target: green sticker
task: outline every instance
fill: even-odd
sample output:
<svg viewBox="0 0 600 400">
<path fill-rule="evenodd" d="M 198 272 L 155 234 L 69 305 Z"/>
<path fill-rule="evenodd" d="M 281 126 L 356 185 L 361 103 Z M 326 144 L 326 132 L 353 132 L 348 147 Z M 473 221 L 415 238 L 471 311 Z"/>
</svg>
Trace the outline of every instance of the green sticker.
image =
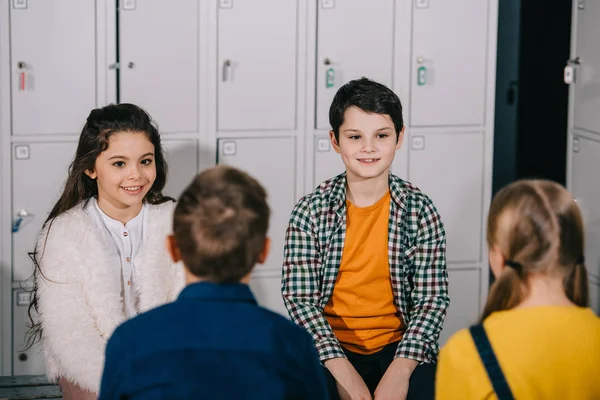
<svg viewBox="0 0 600 400">
<path fill-rule="evenodd" d="M 335 73 L 334 68 L 328 68 L 326 71 L 326 88 L 331 88 L 334 86 L 335 82 Z"/>
<path fill-rule="evenodd" d="M 418 68 L 417 75 L 417 81 L 419 86 L 422 86 L 426 84 L 427 76 L 426 66 L 422 66 Z"/>
</svg>

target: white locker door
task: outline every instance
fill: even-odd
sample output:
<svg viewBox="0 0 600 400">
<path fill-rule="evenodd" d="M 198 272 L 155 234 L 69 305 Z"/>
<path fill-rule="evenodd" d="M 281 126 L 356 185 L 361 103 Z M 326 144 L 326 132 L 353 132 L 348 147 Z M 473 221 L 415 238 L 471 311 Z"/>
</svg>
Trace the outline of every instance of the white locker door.
<svg viewBox="0 0 600 400">
<path fill-rule="evenodd" d="M 189 185 L 198 172 L 198 146 L 196 140 L 164 140 L 162 143 L 166 154 L 166 158 L 168 165 L 168 171 L 167 182 L 163 193 L 177 199 L 185 188 Z"/>
<path fill-rule="evenodd" d="M 28 313 L 28 309 L 31 293 L 24 290 L 13 290 L 13 350 L 12 348 L 13 375 L 41 375 L 45 374 L 45 368 L 44 359 L 40 342 L 38 342 L 30 348 L 25 350 L 26 344 L 25 339 L 28 328 L 30 324 Z"/>
<path fill-rule="evenodd" d="M 600 75 L 597 70 L 600 66 L 600 48 L 597 43 L 600 36 L 600 25 L 597 20 L 600 16 L 600 1 L 585 1 L 583 9 L 576 8 L 576 24 L 575 56 L 580 58 L 581 63 L 577 68 L 573 93 L 574 97 L 573 116 L 572 125 L 576 128 L 600 134 L 600 119 L 597 114 L 600 109 Z"/>
<path fill-rule="evenodd" d="M 90 110 L 96 107 L 96 5 L 94 0 L 27 0 L 25 8 L 17 8 L 16 2 L 10 1 L 12 113 L 13 134 L 72 134 L 79 133 Z"/>
<path fill-rule="evenodd" d="M 310 192 L 321 183 L 342 173 L 345 171 L 345 166 L 340 156 L 333 148 L 330 139 L 328 135 L 320 135 L 315 137 L 314 162 L 314 177 L 313 184 L 309 191 Z"/>
<path fill-rule="evenodd" d="M 411 146 L 409 174 L 409 180 L 429 196 L 440 213 L 447 235 L 447 262 L 480 262 L 481 238 L 481 230 L 483 214 L 483 133 L 442 133 L 440 134 L 412 135 L 409 142 Z"/>
<path fill-rule="evenodd" d="M 259 181 L 266 191 L 268 196 L 267 200 L 271 211 L 270 225 L 268 234 L 271 239 L 271 250 L 265 265 L 257 265 L 254 272 L 258 274 L 276 271 L 280 274 L 283 261 L 283 251 L 285 240 L 285 235 L 291 212 L 296 202 L 295 189 L 295 138 L 287 138 L 220 139 L 218 144 L 219 154 L 217 163 L 230 165 L 245 171 Z"/>
<path fill-rule="evenodd" d="M 589 273 L 593 279 L 600 281 L 600 228 L 600 138 L 593 140 L 577 136 L 573 138 L 572 151 L 572 165 L 569 178 L 571 185 L 571 191 L 582 211 L 586 233 L 585 241 L 586 243 L 586 252 L 585 256 L 586 264 Z"/>
<path fill-rule="evenodd" d="M 289 317 L 287 310 L 285 307 L 281 293 L 281 272 L 268 276 L 252 276 L 250 283 L 250 287 L 257 300 L 260 305 L 284 316 Z"/>
<path fill-rule="evenodd" d="M 415 1 L 413 17 L 413 40 L 411 88 L 411 117 L 410 122 L 412 126 L 436 126 L 479 125 L 484 123 L 488 10 L 488 0 L 456 0 L 454 1 Z"/>
<path fill-rule="evenodd" d="M 121 2 L 120 19 L 120 102 L 137 104 L 147 110 L 158 125 L 161 133 L 184 132 L 198 132 L 199 64 L 199 0 L 179 0 L 175 2 L 160 0 L 144 0 L 135 2 L 135 8 L 129 8 L 129 2 Z"/>
<path fill-rule="evenodd" d="M 480 273 L 479 269 L 467 270 L 457 270 L 449 269 L 449 290 L 450 304 L 439 341 L 441 346 L 455 333 L 460 330 L 476 323 L 479 317 L 480 279 Z"/>
<path fill-rule="evenodd" d="M 44 222 L 52 208 L 62 192 L 68 174 L 67 169 L 74 156 L 77 145 L 75 142 L 57 142 L 55 143 L 44 143 L 14 144 L 13 149 L 12 180 L 12 207 L 13 221 L 17 219 L 20 210 L 26 213 L 16 232 L 12 234 L 13 264 L 13 281 L 22 281 L 31 277 L 33 272 L 33 264 L 27 253 L 34 251 L 37 238 Z"/>
<path fill-rule="evenodd" d="M 265 0 L 243 0 L 245 1 L 221 2 L 218 12 L 218 110 L 217 127 L 219 131 L 244 130 L 294 130 L 296 125 L 297 35 L 298 26 L 297 17 L 297 1 Z"/>
<path fill-rule="evenodd" d="M 318 13 L 316 73 L 317 77 L 317 95 L 316 129 L 330 129 L 328 114 L 331 102 L 337 90 L 346 82 L 364 76 L 391 87 L 393 70 L 394 14 L 394 0 L 381 0 L 369 2 L 362 0 L 345 0 L 337 2 L 327 1 L 319 1 Z"/>
</svg>

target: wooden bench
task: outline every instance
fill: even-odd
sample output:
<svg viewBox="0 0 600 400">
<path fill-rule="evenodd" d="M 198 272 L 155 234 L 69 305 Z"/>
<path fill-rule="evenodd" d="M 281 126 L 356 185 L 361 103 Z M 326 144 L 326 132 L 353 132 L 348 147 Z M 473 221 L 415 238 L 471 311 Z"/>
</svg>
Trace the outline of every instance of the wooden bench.
<svg viewBox="0 0 600 400">
<path fill-rule="evenodd" d="M 56 400 L 63 399 L 58 385 L 49 382 L 45 375 L 33 375 L 29 376 L 0 376 L 0 400 L 32 400 L 39 399 Z"/>
</svg>

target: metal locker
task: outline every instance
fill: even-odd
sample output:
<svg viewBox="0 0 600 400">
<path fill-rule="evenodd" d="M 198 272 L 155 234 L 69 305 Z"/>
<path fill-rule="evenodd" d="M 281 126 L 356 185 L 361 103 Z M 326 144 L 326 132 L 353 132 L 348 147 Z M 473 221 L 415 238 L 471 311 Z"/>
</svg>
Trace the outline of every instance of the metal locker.
<svg viewBox="0 0 600 400">
<path fill-rule="evenodd" d="M 483 169 L 483 149 L 484 136 L 480 133 L 438 133 L 440 134 L 411 135 L 408 145 L 410 145 L 409 180 L 429 196 L 440 213 L 447 235 L 447 262 L 480 262 L 482 224 L 483 216 L 483 188 L 484 184 Z"/>
<path fill-rule="evenodd" d="M 455 333 L 461 329 L 466 328 L 477 322 L 480 313 L 480 309 L 478 300 L 480 295 L 480 269 L 474 269 L 470 270 L 462 269 L 450 269 L 448 273 L 449 277 L 449 289 L 450 305 L 445 320 L 443 329 L 440 335 L 439 341 L 441 346 Z"/>
<path fill-rule="evenodd" d="M 13 281 L 22 281 L 31 277 L 33 272 L 33 264 L 27 253 L 34 251 L 37 238 L 44 222 L 52 208 L 62 192 L 68 173 L 68 167 L 74 156 L 77 145 L 75 142 L 66 142 L 44 143 L 14 143 L 13 148 L 12 180 L 13 228 L 12 240 L 13 260 Z"/>
<path fill-rule="evenodd" d="M 329 136 L 323 135 L 315 136 L 314 161 L 314 178 L 312 187 L 308 189 L 309 193 L 321 183 L 342 173 L 345 171 L 345 166 L 340 155 L 333 148 Z"/>
<path fill-rule="evenodd" d="M 242 130 L 293 130 L 296 126 L 297 36 L 298 26 L 297 15 L 298 1 L 262 0 L 248 0 L 229 2 L 221 1 L 218 10 L 218 40 L 217 129 L 221 131 Z"/>
<path fill-rule="evenodd" d="M 24 8 L 11 1 L 10 15 L 12 110 L 13 135 L 38 134 L 74 134 L 79 133 L 90 110 L 96 107 L 96 5 L 94 0 L 27 0 Z"/>
<path fill-rule="evenodd" d="M 199 0 L 179 0 L 175 3 L 158 0 L 144 0 L 135 2 L 121 2 L 119 43 L 120 59 L 120 102 L 137 104 L 147 110 L 158 123 L 160 133 L 185 132 L 198 132 L 199 64 Z"/>
<path fill-rule="evenodd" d="M 275 137 L 269 138 L 222 139 L 218 140 L 218 163 L 230 165 L 245 171 L 259 181 L 267 191 L 268 201 L 271 212 L 270 226 L 268 235 L 271 239 L 271 251 L 265 264 L 256 266 L 254 272 L 259 275 L 263 272 L 281 271 L 283 259 L 283 251 L 285 240 L 285 232 L 287 228 L 291 212 L 296 202 L 295 187 L 296 183 L 295 172 L 296 161 L 295 138 L 289 137 Z"/>
<path fill-rule="evenodd" d="M 290 316 L 289 315 L 285 307 L 281 293 L 281 274 L 277 272 L 277 275 L 271 276 L 253 276 L 249 285 L 258 302 L 261 306 L 269 309 L 286 317 Z"/>
<path fill-rule="evenodd" d="M 590 278 L 590 306 L 595 313 L 600 316 L 600 279 Z"/>
<path fill-rule="evenodd" d="M 29 329 L 30 323 L 28 315 L 28 308 L 30 301 L 31 294 L 28 290 L 13 290 L 13 305 L 12 309 L 13 323 L 13 338 L 12 361 L 13 366 L 12 371 L 12 375 L 41 375 L 45 373 L 44 358 L 40 342 L 38 342 L 30 348 L 25 350 L 26 344 L 25 339 L 27 330 Z"/>
<path fill-rule="evenodd" d="M 198 172 L 198 154 L 197 147 L 198 145 L 196 140 L 165 140 L 162 142 L 165 153 L 168 166 L 168 171 L 167 182 L 163 193 L 177 199 L 185 188 L 186 188 Z"/>
<path fill-rule="evenodd" d="M 317 104 L 316 119 L 316 129 L 330 129 L 328 113 L 331 102 L 337 90 L 346 82 L 364 76 L 391 87 L 393 71 L 394 13 L 394 0 L 381 0 L 374 2 L 366 2 L 362 0 L 345 0 L 337 2 L 327 1 L 319 1 L 318 12 L 316 73 L 317 81 L 316 100 Z"/>
<path fill-rule="evenodd" d="M 600 281 L 600 248 L 598 244 L 600 240 L 600 179 L 598 173 L 600 169 L 600 139 L 592 140 L 577 135 L 573 140 L 572 147 L 572 162 L 569 174 L 570 189 L 580 208 L 583 216 L 586 236 L 585 240 L 586 246 L 585 263 L 591 278 Z"/>
<path fill-rule="evenodd" d="M 488 0 L 458 0 L 454 1 L 414 1 L 413 20 L 412 75 L 411 79 L 410 122 L 411 126 L 437 126 L 480 125 L 484 123 L 486 100 L 486 79 L 488 24 Z"/>
</svg>

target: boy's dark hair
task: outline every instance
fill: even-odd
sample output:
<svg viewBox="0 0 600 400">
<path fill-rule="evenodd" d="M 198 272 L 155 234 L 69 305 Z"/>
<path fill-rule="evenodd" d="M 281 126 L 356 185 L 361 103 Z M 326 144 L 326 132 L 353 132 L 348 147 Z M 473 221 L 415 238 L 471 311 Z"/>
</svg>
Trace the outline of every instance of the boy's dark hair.
<svg viewBox="0 0 600 400">
<path fill-rule="evenodd" d="M 402 105 L 397 95 L 390 89 L 384 85 L 364 77 L 359 79 L 350 81 L 342 86 L 335 95 L 329 110 L 329 120 L 336 139 L 339 144 L 339 128 L 343 124 L 345 111 L 350 107 L 355 106 L 368 113 L 385 114 L 389 115 L 394 124 L 398 141 L 399 135 L 404 126 L 402 112 Z"/>
<path fill-rule="evenodd" d="M 174 237 L 182 259 L 187 268 L 192 274 L 215 282 L 226 283 L 238 282 L 252 270 L 264 248 L 269 222 L 270 211 L 266 199 L 266 191 L 256 180 L 244 172 L 228 166 L 220 165 L 200 173 L 185 190 L 177 203 L 174 214 Z"/>
</svg>

